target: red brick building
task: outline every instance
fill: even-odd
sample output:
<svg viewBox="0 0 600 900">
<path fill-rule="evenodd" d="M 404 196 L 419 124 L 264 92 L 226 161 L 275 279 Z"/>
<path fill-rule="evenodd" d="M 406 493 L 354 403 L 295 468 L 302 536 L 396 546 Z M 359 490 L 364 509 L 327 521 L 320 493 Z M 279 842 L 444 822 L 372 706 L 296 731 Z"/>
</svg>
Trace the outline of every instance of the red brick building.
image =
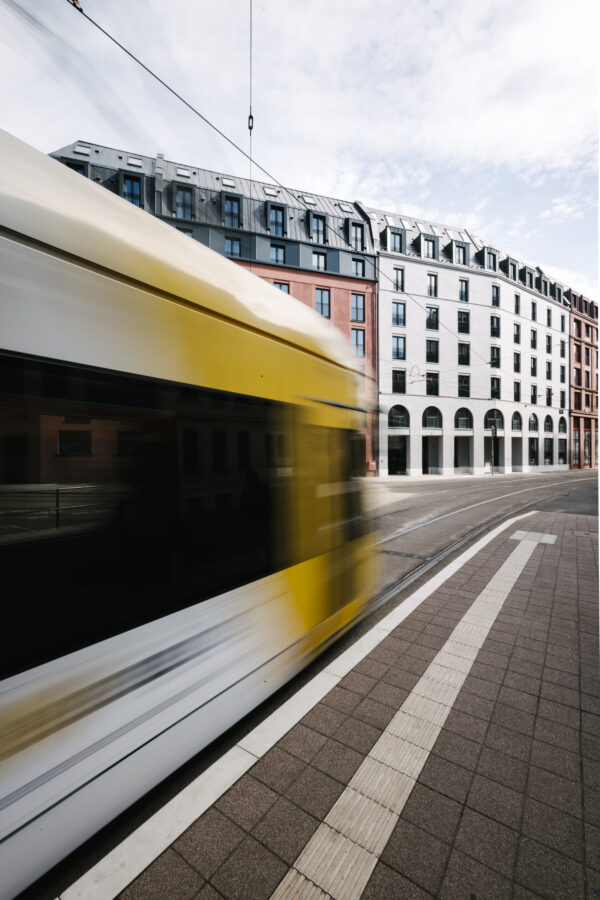
<svg viewBox="0 0 600 900">
<path fill-rule="evenodd" d="M 565 293 L 571 305 L 570 322 L 570 413 L 571 437 L 571 468 L 597 468 L 598 464 L 598 305 L 573 291 L 569 290 Z"/>
</svg>

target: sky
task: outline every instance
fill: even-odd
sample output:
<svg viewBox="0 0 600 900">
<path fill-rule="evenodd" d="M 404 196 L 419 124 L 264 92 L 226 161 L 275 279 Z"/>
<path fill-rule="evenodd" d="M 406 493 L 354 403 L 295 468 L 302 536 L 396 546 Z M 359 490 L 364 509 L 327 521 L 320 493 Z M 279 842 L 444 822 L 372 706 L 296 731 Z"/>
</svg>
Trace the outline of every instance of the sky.
<svg viewBox="0 0 600 900">
<path fill-rule="evenodd" d="M 490 244 L 592 298 L 598 299 L 598 42 L 600 5 L 594 0 L 421 0 L 408 4 L 391 0 L 253 0 L 252 102 L 254 118 L 253 159 L 284 185 L 472 230 Z M 250 175 L 250 162 L 152 79 L 65 0 L 0 0 L 0 127 L 47 153 L 80 139 L 147 155 L 163 152 L 167 159 L 241 176 Z M 80 0 L 85 12 L 141 59 L 247 153 L 250 77 L 249 0 L 128 0 Z M 254 166 L 253 177 L 267 180 Z"/>
</svg>

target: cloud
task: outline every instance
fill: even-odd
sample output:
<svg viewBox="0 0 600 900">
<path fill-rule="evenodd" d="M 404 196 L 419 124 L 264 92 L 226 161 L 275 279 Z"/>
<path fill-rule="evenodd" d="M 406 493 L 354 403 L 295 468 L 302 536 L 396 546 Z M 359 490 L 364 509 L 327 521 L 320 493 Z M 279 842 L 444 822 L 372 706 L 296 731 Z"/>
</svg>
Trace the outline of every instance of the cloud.
<svg viewBox="0 0 600 900">
<path fill-rule="evenodd" d="M 593 198 L 587 197 L 583 197 L 580 194 L 572 193 L 570 194 L 556 197 L 552 199 L 550 208 L 543 210 L 540 214 L 541 218 L 550 219 L 555 223 L 559 223 L 569 220 L 582 218 L 589 208 L 595 205 Z"/>
</svg>

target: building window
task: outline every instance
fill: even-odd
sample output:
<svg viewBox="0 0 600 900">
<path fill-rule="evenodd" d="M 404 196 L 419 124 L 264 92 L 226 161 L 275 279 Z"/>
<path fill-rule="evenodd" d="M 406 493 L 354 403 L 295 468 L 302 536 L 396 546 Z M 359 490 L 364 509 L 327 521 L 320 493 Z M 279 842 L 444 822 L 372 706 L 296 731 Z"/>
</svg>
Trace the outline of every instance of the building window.
<svg viewBox="0 0 600 900">
<path fill-rule="evenodd" d="M 439 309 L 436 307 L 426 306 L 426 329 L 437 330 L 439 329 Z"/>
<path fill-rule="evenodd" d="M 240 202 L 239 198 L 225 196 L 225 226 L 229 228 L 240 228 Z"/>
<path fill-rule="evenodd" d="M 363 250 L 364 246 L 363 239 L 363 228 L 362 224 L 351 223 L 351 243 L 352 247 L 356 250 Z"/>
<path fill-rule="evenodd" d="M 435 241 L 433 238 L 425 237 L 424 240 L 425 257 L 431 259 L 435 258 Z"/>
<path fill-rule="evenodd" d="M 353 356 L 365 357 L 365 333 L 363 329 L 356 329 L 351 329 L 352 335 L 352 340 Z"/>
<path fill-rule="evenodd" d="M 316 311 L 326 318 L 330 318 L 330 293 L 329 289 L 316 288 Z"/>
<path fill-rule="evenodd" d="M 500 307 L 500 287 L 497 285 L 492 285 L 492 306 L 496 307 Z"/>
<path fill-rule="evenodd" d="M 532 413 L 529 417 L 528 424 L 528 430 L 534 433 L 538 431 L 538 420 L 536 415 Z"/>
<path fill-rule="evenodd" d="M 546 388 L 546 405 L 548 406 L 552 406 L 552 389 L 550 388 Z"/>
<path fill-rule="evenodd" d="M 561 433 L 565 433 L 566 435 L 567 429 L 567 425 L 566 420 L 563 416 L 559 419 L 558 432 Z"/>
<path fill-rule="evenodd" d="M 563 389 L 560 392 L 560 408 L 563 409 L 566 407 L 566 393 Z"/>
<path fill-rule="evenodd" d="M 514 382 L 514 401 L 516 402 L 520 402 L 521 398 L 521 383 L 519 382 Z"/>
<path fill-rule="evenodd" d="M 530 374 L 533 376 L 537 376 L 537 359 L 534 357 L 531 358 L 530 369 Z"/>
<path fill-rule="evenodd" d="M 402 253 L 402 234 L 398 232 L 390 232 L 390 250 L 393 252 Z"/>
<path fill-rule="evenodd" d="M 325 217 L 318 215 L 312 215 L 311 222 L 311 232 L 312 240 L 319 243 L 324 243 L 325 239 Z"/>
<path fill-rule="evenodd" d="M 228 237 L 225 237 L 225 255 L 229 257 L 235 258 L 239 258 L 241 255 L 241 244 L 240 239 Z"/>
<path fill-rule="evenodd" d="M 493 337 L 500 337 L 500 318 L 497 316 L 490 316 L 490 335 Z"/>
<path fill-rule="evenodd" d="M 509 266 L 509 270 L 510 278 L 514 281 L 518 280 L 517 279 L 517 268 L 515 263 L 510 263 Z"/>
<path fill-rule="evenodd" d="M 178 218 L 190 220 L 192 216 L 191 214 L 192 204 L 192 192 L 191 188 L 181 187 L 177 187 L 176 192 L 176 214 Z"/>
<path fill-rule="evenodd" d="M 552 363 L 550 362 L 546 362 L 546 379 L 549 379 L 548 380 L 552 378 Z"/>
<path fill-rule="evenodd" d="M 322 271 L 326 271 L 326 254 L 319 252 L 312 252 L 312 266 L 316 269 Z"/>
<path fill-rule="evenodd" d="M 537 404 L 537 386 L 532 384 L 531 389 L 531 396 L 530 401 L 533 405 Z"/>
<path fill-rule="evenodd" d="M 392 338 L 392 359 L 406 359 L 406 342 L 404 336 L 398 336 L 394 335 Z"/>
<path fill-rule="evenodd" d="M 270 251 L 270 259 L 272 263 L 279 264 L 285 264 L 285 248 L 283 245 L 279 245 L 271 244 Z"/>
<path fill-rule="evenodd" d="M 488 250 L 487 253 L 487 268 L 491 270 L 495 271 L 497 263 L 496 260 L 496 254 Z"/>
<path fill-rule="evenodd" d="M 550 308 L 547 308 L 547 327 L 551 327 L 552 325 L 552 312 Z"/>
<path fill-rule="evenodd" d="M 405 303 L 401 302 L 397 302 L 393 301 L 392 304 L 392 326 L 399 327 L 404 327 L 406 323 L 405 316 Z"/>
<path fill-rule="evenodd" d="M 422 428 L 442 428 L 443 422 L 442 416 L 439 410 L 435 407 L 429 407 L 424 410 L 422 418 Z"/>
<path fill-rule="evenodd" d="M 551 354 L 552 350 L 552 339 L 551 335 L 547 335 L 546 338 L 546 352 Z"/>
<path fill-rule="evenodd" d="M 522 431 L 522 420 L 521 416 L 519 412 L 514 412 L 512 418 L 512 431 Z"/>
<path fill-rule="evenodd" d="M 439 345 L 437 340 L 426 340 L 426 362 L 431 363 L 439 363 Z"/>
<path fill-rule="evenodd" d="M 60 430 L 58 435 L 59 441 L 58 452 L 60 456 L 68 456 L 72 457 L 79 456 L 92 456 L 91 445 L 91 440 L 92 432 L 87 430 L 72 431 L 68 430 Z"/>
<path fill-rule="evenodd" d="M 518 351 L 513 354 L 513 370 L 517 373 L 521 371 L 521 355 Z"/>
<path fill-rule="evenodd" d="M 406 394 L 406 370 L 392 370 L 392 392 L 395 393 Z"/>
<path fill-rule="evenodd" d="M 515 293 L 514 298 L 514 311 L 516 315 L 520 314 L 520 295 Z"/>
<path fill-rule="evenodd" d="M 438 297 L 438 280 L 436 274 L 428 274 L 428 296 L 433 297 Z"/>
<path fill-rule="evenodd" d="M 500 368 L 500 348 L 496 346 L 490 346 L 490 363 L 491 367 Z"/>
<path fill-rule="evenodd" d="M 365 274 L 365 261 L 360 259 L 356 259 L 352 258 L 352 273 L 354 277 L 360 278 L 364 278 Z"/>
<path fill-rule="evenodd" d="M 514 341 L 515 343 L 520 344 L 520 324 L 518 323 L 514 323 Z"/>
<path fill-rule="evenodd" d="M 530 346 L 533 350 L 537 348 L 537 333 L 535 329 L 531 329 L 530 340 Z"/>
<path fill-rule="evenodd" d="M 365 295 L 352 293 L 351 298 L 351 320 L 357 322 L 365 322 Z"/>
<path fill-rule="evenodd" d="M 388 417 L 388 427 L 395 428 L 409 428 L 410 420 L 408 410 L 402 406 L 396 405 L 389 410 Z"/>
<path fill-rule="evenodd" d="M 274 287 L 278 289 L 287 294 L 289 294 L 289 283 L 278 282 L 274 282 Z"/>
<path fill-rule="evenodd" d="M 469 334 L 470 330 L 469 311 L 458 310 L 458 333 Z"/>
<path fill-rule="evenodd" d="M 566 356 L 566 342 L 561 340 L 560 345 L 560 354 L 561 358 L 565 358 Z"/>
<path fill-rule="evenodd" d="M 466 398 L 470 397 L 470 375 L 466 374 L 458 374 L 458 398 Z"/>
<path fill-rule="evenodd" d="M 531 319 L 536 322 L 537 316 L 537 306 L 535 301 L 532 301 L 531 306 Z"/>
<path fill-rule="evenodd" d="M 533 274 L 530 272 L 528 272 L 526 277 L 527 285 L 529 288 L 533 288 Z"/>
<path fill-rule="evenodd" d="M 566 319 L 565 315 L 561 315 L 561 332 L 563 332 L 564 334 L 566 327 Z"/>
<path fill-rule="evenodd" d="M 463 407 L 458 409 L 455 415 L 455 429 L 473 429 L 473 416 L 469 409 Z"/>
<path fill-rule="evenodd" d="M 283 236 L 284 228 L 284 209 L 281 207 L 271 205 L 269 215 L 269 228 L 272 235 L 279 236 Z"/>
<path fill-rule="evenodd" d="M 466 343 L 458 343 L 458 364 L 467 366 L 470 365 L 470 344 Z"/>
<path fill-rule="evenodd" d="M 490 383 L 490 393 L 491 399 L 500 399 L 500 378 L 496 377 L 492 377 Z"/>
<path fill-rule="evenodd" d="M 394 289 L 400 292 L 404 292 L 405 289 L 404 284 L 404 269 L 400 268 L 394 268 Z"/>
<path fill-rule="evenodd" d="M 432 395 L 439 396 L 439 373 L 435 372 L 426 372 L 426 391 L 427 395 Z"/>
<path fill-rule="evenodd" d="M 459 279 L 459 300 L 464 302 L 468 302 L 469 298 L 469 281 L 466 279 Z"/>
<path fill-rule="evenodd" d="M 139 177 L 128 175 L 124 175 L 124 195 L 125 199 L 136 207 L 140 207 L 141 195 L 141 181 Z"/>
<path fill-rule="evenodd" d="M 466 265 L 466 247 L 458 244 L 455 248 L 456 258 L 456 263 L 462 265 Z"/>
</svg>

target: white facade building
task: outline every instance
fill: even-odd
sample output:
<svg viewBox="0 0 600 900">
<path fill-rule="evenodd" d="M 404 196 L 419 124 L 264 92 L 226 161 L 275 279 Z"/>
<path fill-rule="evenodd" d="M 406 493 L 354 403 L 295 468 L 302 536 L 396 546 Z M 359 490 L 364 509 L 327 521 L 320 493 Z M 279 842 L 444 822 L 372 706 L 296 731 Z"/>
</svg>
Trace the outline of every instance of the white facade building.
<svg viewBox="0 0 600 900">
<path fill-rule="evenodd" d="M 499 472 L 524 472 L 543 467 L 545 471 L 568 469 L 569 377 L 569 310 L 562 285 L 551 282 L 540 269 L 532 269 L 481 241 L 470 232 L 365 208 L 380 255 L 378 333 L 379 381 L 379 474 L 483 474 L 492 470 Z"/>
</svg>

